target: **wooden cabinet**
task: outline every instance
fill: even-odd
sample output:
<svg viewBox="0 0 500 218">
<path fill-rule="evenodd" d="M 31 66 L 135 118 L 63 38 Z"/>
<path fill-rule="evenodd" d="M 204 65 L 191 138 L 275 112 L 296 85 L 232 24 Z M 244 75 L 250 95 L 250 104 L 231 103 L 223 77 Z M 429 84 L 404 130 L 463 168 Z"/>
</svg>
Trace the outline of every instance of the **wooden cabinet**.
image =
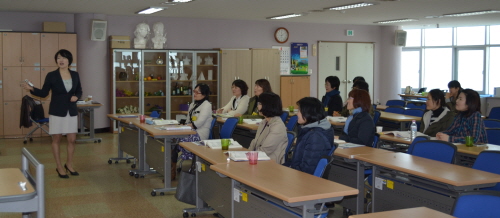
<svg viewBox="0 0 500 218">
<path fill-rule="evenodd" d="M 3 56 L 3 66 L 18 66 L 18 67 L 22 66 L 21 61 L 22 56 L 21 51 L 21 33 L 5 33 L 4 31 L 2 42 L 3 46 L 2 50 Z"/>
<path fill-rule="evenodd" d="M 13 67 L 28 66 L 40 66 L 40 33 L 5 33 L 4 31 L 2 40 L 3 46 L 3 66 Z"/>
<path fill-rule="evenodd" d="M 51 67 L 56 70 L 57 66 L 54 57 L 59 48 L 59 34 L 55 33 L 42 33 L 41 36 L 41 66 L 44 67 Z M 46 77 L 41 77 L 44 78 Z"/>
<path fill-rule="evenodd" d="M 20 67 L 5 67 L 4 65 L 3 70 L 3 84 L 4 90 L 9 90 L 5 92 L 4 91 L 3 101 L 21 101 L 22 95 L 22 89 L 20 86 L 21 81 L 23 81 L 22 78 L 22 68 Z"/>
<path fill-rule="evenodd" d="M 32 66 L 39 67 L 40 65 L 40 50 L 41 52 L 40 44 L 41 46 L 40 39 L 40 33 L 22 33 L 21 51 L 22 55 L 22 65 L 23 67 Z"/>
<path fill-rule="evenodd" d="M 0 136 L 3 136 L 4 134 L 4 130 L 3 132 L 4 127 L 3 126 L 4 120 L 3 105 L 0 105 Z M 0 102 L 3 103 L 3 89 L 4 91 L 3 84 L 3 80 L 2 80 L 3 76 L 3 69 L 1 65 L 0 66 L 0 81 L 2 81 L 1 83 L 0 84 Z M 0 39 L 1 41 L 1 37 L 0 35 Z M 1 49 L 1 44 L 0 47 Z"/>
<path fill-rule="evenodd" d="M 4 135 L 7 136 L 21 136 L 23 132 L 23 131 L 20 127 L 19 129 L 20 119 L 20 115 L 21 101 L 4 101 L 3 104 L 4 110 L 3 108 L 4 115 L 3 113 L 4 123 Z"/>
<path fill-rule="evenodd" d="M 282 103 L 283 107 L 296 106 L 296 102 L 304 97 L 310 97 L 310 76 L 281 76 L 281 90 L 282 96 L 281 94 Z"/>
<path fill-rule="evenodd" d="M 75 34 L 59 34 L 58 37 L 58 49 L 65 49 L 71 52 L 73 57 L 73 61 L 71 65 L 72 68 L 70 69 L 74 70 L 73 66 L 74 67 L 76 67 L 78 58 L 77 57 L 77 35 Z M 52 55 L 53 58 L 55 53 L 53 54 Z"/>
<path fill-rule="evenodd" d="M 274 93 L 280 95 L 280 55 L 279 50 L 275 49 L 252 49 L 252 83 L 251 88 L 257 79 L 267 79 L 269 82 Z"/>
</svg>

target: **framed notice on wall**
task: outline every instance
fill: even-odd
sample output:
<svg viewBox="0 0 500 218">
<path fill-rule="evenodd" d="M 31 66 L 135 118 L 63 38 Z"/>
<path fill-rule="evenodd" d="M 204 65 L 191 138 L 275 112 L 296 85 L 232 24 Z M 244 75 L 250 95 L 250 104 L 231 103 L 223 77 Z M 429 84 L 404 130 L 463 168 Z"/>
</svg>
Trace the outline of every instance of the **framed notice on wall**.
<svg viewBox="0 0 500 218">
<path fill-rule="evenodd" d="M 306 43 L 291 43 L 291 55 L 290 70 L 291 74 L 308 74 L 308 44 Z"/>
</svg>

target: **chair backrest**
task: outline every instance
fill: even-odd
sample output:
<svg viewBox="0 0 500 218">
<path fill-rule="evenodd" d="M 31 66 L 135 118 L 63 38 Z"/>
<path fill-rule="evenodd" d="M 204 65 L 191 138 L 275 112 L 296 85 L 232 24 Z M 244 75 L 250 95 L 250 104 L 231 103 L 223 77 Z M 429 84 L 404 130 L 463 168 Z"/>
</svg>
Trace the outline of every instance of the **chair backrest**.
<svg viewBox="0 0 500 218">
<path fill-rule="evenodd" d="M 379 146 L 377 146 L 379 141 L 380 135 L 379 133 L 375 133 L 374 138 L 374 140 L 372 146 L 373 148 L 377 148 Z"/>
<path fill-rule="evenodd" d="M 456 217 L 498 217 L 500 213 L 500 207 L 497 205 L 500 205 L 500 192 L 490 191 L 474 191 L 470 192 L 465 192 L 461 193 L 455 202 L 453 209 L 452 215 Z"/>
<path fill-rule="evenodd" d="M 485 119 L 483 120 L 485 127 L 490 128 L 500 128 L 500 120 L 490 119 Z"/>
<path fill-rule="evenodd" d="M 329 164 L 330 160 L 330 158 L 326 157 L 322 157 L 319 161 L 317 165 L 313 175 L 317 177 L 322 177 L 325 171 L 326 166 Z"/>
<path fill-rule="evenodd" d="M 372 104 L 373 110 L 376 111 L 377 109 L 377 104 Z"/>
<path fill-rule="evenodd" d="M 498 145 L 500 145 L 500 128 L 490 128 L 486 129 L 486 131 L 487 135 L 488 143 Z"/>
<path fill-rule="evenodd" d="M 288 144 L 285 151 L 284 158 L 284 159 L 286 163 L 288 159 L 288 155 L 291 149 L 296 136 L 296 133 L 292 131 L 287 131 Z"/>
<path fill-rule="evenodd" d="M 435 140 L 426 140 L 420 141 L 415 143 L 412 147 L 413 148 L 407 152 L 412 155 L 430 159 L 447 163 L 454 163 L 456 151 L 457 151 L 457 147 L 451 143 L 443 141 Z"/>
<path fill-rule="evenodd" d="M 281 116 L 280 116 L 284 124 L 285 122 L 286 124 L 286 121 L 288 117 L 288 115 L 289 113 L 285 111 L 284 110 Z"/>
<path fill-rule="evenodd" d="M 238 121 L 238 118 L 234 117 L 230 117 L 229 119 L 228 117 L 222 126 L 220 132 L 220 137 L 221 139 L 226 138 L 231 138 Z"/>
<path fill-rule="evenodd" d="M 154 110 L 154 112 L 153 110 L 149 116 L 153 118 L 159 118 L 160 117 L 160 113 L 157 112 L 159 111 Z"/>
<path fill-rule="evenodd" d="M 427 88 L 425 87 L 421 88 L 420 88 L 417 93 L 419 93 L 426 92 Z"/>
<path fill-rule="evenodd" d="M 293 116 L 289 118 L 287 123 L 286 125 L 287 131 L 293 131 L 295 127 L 297 124 L 298 120 L 298 116 L 296 115 Z"/>
<path fill-rule="evenodd" d="M 209 135 L 209 139 L 214 139 L 213 134 L 213 130 L 216 123 L 216 119 L 217 120 L 214 116 L 211 123 L 211 125 Z"/>
<path fill-rule="evenodd" d="M 409 109 L 407 109 L 404 111 L 404 115 L 416 116 L 417 117 L 422 117 L 425 111 L 421 109 L 413 108 Z"/>
<path fill-rule="evenodd" d="M 404 114 L 405 110 L 404 107 L 398 106 L 390 106 L 386 108 L 385 111 L 386 112 L 401 114 Z"/>
<path fill-rule="evenodd" d="M 405 101 L 401 100 L 389 100 L 386 102 L 386 106 L 398 106 L 405 107 L 406 103 Z"/>
<path fill-rule="evenodd" d="M 487 151 L 482 151 L 477 157 L 472 167 L 474 169 L 480 170 L 492 173 L 499 174 L 500 174 L 500 167 L 498 167 L 500 164 L 500 151 L 486 150 Z M 486 188 L 482 188 L 482 190 L 489 190 L 500 191 L 500 183 L 497 183 L 495 186 Z"/>
<path fill-rule="evenodd" d="M 419 136 L 415 137 L 415 138 L 410 145 L 407 151 L 407 153 L 411 154 L 413 147 L 415 144 L 416 143 L 420 141 L 430 140 L 431 139 L 427 136 Z"/>
<path fill-rule="evenodd" d="M 488 114 L 488 119 L 493 119 L 500 120 L 500 107 L 493 107 L 490 111 L 489 116 Z"/>
<path fill-rule="evenodd" d="M 425 110 L 426 108 L 426 104 L 424 103 L 408 103 L 406 106 L 406 108 L 416 109 L 420 109 Z"/>
<path fill-rule="evenodd" d="M 381 115 L 380 111 L 376 111 L 375 109 L 373 119 L 375 126 L 376 126 Z"/>
</svg>

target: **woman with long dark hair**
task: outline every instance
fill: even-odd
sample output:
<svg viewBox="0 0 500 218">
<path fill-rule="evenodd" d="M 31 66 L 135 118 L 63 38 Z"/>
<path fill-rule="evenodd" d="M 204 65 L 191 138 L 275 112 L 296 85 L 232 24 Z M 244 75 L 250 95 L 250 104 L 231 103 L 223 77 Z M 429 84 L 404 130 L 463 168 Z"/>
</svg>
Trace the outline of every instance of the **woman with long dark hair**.
<svg viewBox="0 0 500 218">
<path fill-rule="evenodd" d="M 433 89 L 427 94 L 426 109 L 428 110 L 422 117 L 420 127 L 420 132 L 421 132 L 432 137 L 435 137 L 437 133 L 446 130 L 452 123 L 456 114 L 450 110 L 447 106 L 445 102 L 445 97 L 444 92 L 438 89 Z"/>
</svg>

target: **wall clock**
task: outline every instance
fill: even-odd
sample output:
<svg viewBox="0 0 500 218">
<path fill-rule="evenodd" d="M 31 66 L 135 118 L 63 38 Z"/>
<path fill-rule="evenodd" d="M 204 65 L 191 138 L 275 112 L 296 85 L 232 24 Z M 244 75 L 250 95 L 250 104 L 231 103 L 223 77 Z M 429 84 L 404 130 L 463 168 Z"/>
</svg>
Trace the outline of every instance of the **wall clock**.
<svg viewBox="0 0 500 218">
<path fill-rule="evenodd" d="M 283 27 L 281 27 L 276 30 L 274 35 L 275 39 L 278 43 L 283 43 L 287 42 L 289 37 L 289 33 L 287 29 Z"/>
</svg>

